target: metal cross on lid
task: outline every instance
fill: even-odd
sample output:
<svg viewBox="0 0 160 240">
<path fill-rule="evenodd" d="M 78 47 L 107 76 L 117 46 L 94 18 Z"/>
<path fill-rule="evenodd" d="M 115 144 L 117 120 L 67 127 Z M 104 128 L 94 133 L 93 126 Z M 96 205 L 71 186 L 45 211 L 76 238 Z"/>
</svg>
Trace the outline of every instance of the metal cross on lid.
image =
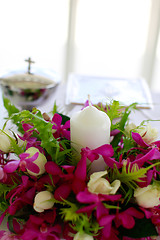
<svg viewBox="0 0 160 240">
<path fill-rule="evenodd" d="M 29 58 L 24 60 L 27 62 L 28 62 L 28 74 L 31 74 L 31 64 L 36 62 L 32 61 L 30 57 Z"/>
</svg>

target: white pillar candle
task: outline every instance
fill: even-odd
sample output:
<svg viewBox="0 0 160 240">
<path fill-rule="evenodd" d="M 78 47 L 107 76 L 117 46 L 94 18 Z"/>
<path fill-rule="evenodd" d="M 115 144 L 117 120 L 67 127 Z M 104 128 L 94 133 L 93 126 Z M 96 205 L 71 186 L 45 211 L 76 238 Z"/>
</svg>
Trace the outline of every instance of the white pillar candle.
<svg viewBox="0 0 160 240">
<path fill-rule="evenodd" d="M 111 124 L 110 120 L 108 116 L 105 112 L 99 110 L 95 107 L 90 105 L 91 106 L 88 106 L 82 110 L 73 114 L 73 115 L 70 120 L 71 140 L 72 147 L 79 153 L 81 152 L 81 148 L 89 147 L 90 149 L 94 149 L 101 146 L 105 144 L 109 144 L 110 142 L 110 128 Z M 103 170 L 104 168 L 104 160 L 102 165 L 101 163 L 100 165 L 100 159 L 99 159 L 95 161 L 97 166 L 96 165 L 97 170 Z"/>
</svg>

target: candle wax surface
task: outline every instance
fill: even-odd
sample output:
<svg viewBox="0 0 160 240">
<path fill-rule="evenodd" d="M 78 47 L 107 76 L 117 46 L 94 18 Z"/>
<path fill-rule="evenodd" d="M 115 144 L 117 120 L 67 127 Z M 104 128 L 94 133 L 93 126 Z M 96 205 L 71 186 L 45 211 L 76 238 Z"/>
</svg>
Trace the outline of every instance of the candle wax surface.
<svg viewBox="0 0 160 240">
<path fill-rule="evenodd" d="M 88 147 L 92 149 L 96 148 L 102 145 L 107 144 L 110 142 L 110 129 L 111 123 L 109 118 L 107 114 L 106 113 L 99 110 L 96 107 L 92 106 L 87 106 L 87 107 L 73 115 L 70 121 L 71 127 L 71 136 L 72 146 L 80 153 L 82 147 Z"/>
</svg>

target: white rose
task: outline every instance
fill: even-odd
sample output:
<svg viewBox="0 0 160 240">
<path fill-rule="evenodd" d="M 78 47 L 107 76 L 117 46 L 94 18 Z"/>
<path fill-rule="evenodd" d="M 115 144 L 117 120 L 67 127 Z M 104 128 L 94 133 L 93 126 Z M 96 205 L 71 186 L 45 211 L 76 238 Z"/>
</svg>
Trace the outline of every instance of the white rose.
<svg viewBox="0 0 160 240">
<path fill-rule="evenodd" d="M 137 129 L 137 126 L 133 123 L 131 123 L 127 125 L 125 129 L 125 132 L 127 136 L 130 136 L 130 132 L 134 130 L 135 129 Z"/>
<path fill-rule="evenodd" d="M 151 144 L 153 142 L 157 140 L 158 136 L 158 132 L 156 128 L 152 128 L 151 124 L 149 122 L 146 127 L 138 128 L 137 131 L 141 136 L 142 138 L 147 144 Z"/>
<path fill-rule="evenodd" d="M 76 233 L 73 239 L 74 240 L 94 240 L 94 238 L 92 236 L 85 233 L 81 233 L 79 232 L 77 233 Z"/>
<path fill-rule="evenodd" d="M 53 194 L 51 192 L 47 191 L 42 191 L 38 193 L 37 194 L 34 199 L 34 202 L 33 207 L 35 211 L 39 212 L 43 212 L 44 210 L 51 209 L 53 207 L 54 203 L 51 199 L 53 198 Z"/>
<path fill-rule="evenodd" d="M 87 185 L 88 187 L 88 191 L 92 193 L 99 194 L 115 194 L 119 188 L 120 186 L 120 181 L 118 180 L 113 181 L 110 185 L 109 181 L 102 177 L 107 174 L 107 171 L 99 171 L 101 172 L 96 172 L 92 174 L 91 173 L 90 179 Z"/>
<path fill-rule="evenodd" d="M 30 157 L 31 157 L 37 152 L 39 152 L 39 154 L 38 158 L 34 161 L 32 162 L 34 163 L 38 166 L 40 170 L 39 173 L 35 173 L 30 171 L 30 170 L 27 169 L 27 171 L 30 175 L 37 176 L 43 174 L 45 171 L 45 165 L 47 162 L 47 160 L 45 156 L 41 153 L 40 153 L 38 149 L 34 147 L 30 147 L 32 148 L 28 148 L 25 152 L 30 154 L 29 158 Z"/>
<path fill-rule="evenodd" d="M 152 128 L 151 124 L 149 122 L 146 126 L 138 127 L 133 123 L 132 123 L 128 125 L 127 125 L 125 129 L 126 135 L 129 136 L 130 132 L 133 131 L 134 131 L 140 134 L 142 138 L 147 144 L 151 144 L 153 142 L 157 140 L 158 136 L 158 132 L 156 128 Z"/>
<path fill-rule="evenodd" d="M 9 130 L 5 130 L 5 131 L 0 130 L 0 150 L 4 152 L 5 153 L 6 153 L 10 152 L 12 147 L 11 145 L 11 141 L 10 136 L 11 138 L 11 132 Z"/>
<path fill-rule="evenodd" d="M 153 208 L 154 206 L 158 206 L 160 203 L 160 186 L 159 186 L 155 184 L 156 185 L 148 185 L 147 187 L 139 188 L 139 187 L 135 190 L 134 195 L 135 199 L 139 206 L 146 208 Z"/>
</svg>

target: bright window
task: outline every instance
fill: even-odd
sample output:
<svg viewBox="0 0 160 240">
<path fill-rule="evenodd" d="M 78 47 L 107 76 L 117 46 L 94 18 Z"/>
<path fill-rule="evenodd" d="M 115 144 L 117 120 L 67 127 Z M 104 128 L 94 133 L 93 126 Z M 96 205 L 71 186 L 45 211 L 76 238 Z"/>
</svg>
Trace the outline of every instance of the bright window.
<svg viewBox="0 0 160 240">
<path fill-rule="evenodd" d="M 18 68 L 26 65 L 25 59 L 30 57 L 35 61 L 37 66 L 50 68 L 56 71 L 62 76 L 62 80 L 66 81 L 69 73 L 74 72 L 84 74 L 118 77 L 145 77 L 150 84 L 151 88 L 155 90 L 160 74 L 157 69 L 160 62 L 160 43 L 159 43 L 156 57 L 154 53 L 157 43 L 157 34 L 159 27 L 158 22 L 160 21 L 154 16 L 160 16 L 160 0 L 61 0 L 0 0 L 0 29 L 1 33 L 0 44 L 0 71 L 7 68 Z"/>
</svg>

